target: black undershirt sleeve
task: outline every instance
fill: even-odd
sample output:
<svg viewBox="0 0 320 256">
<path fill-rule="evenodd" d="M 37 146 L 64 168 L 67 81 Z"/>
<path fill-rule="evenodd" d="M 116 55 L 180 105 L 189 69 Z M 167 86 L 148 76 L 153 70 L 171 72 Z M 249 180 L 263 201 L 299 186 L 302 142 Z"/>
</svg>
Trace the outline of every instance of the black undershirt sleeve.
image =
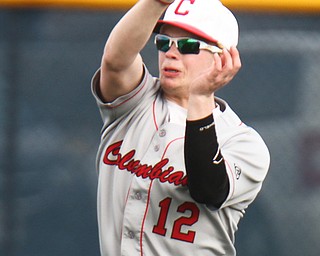
<svg viewBox="0 0 320 256">
<path fill-rule="evenodd" d="M 184 150 L 186 169 L 188 177 L 188 185 L 191 196 L 195 201 L 219 208 L 227 198 L 229 191 L 229 182 L 224 161 L 219 148 L 215 128 L 213 115 L 206 117 L 206 118 L 194 121 L 187 121 L 186 125 L 185 142 L 185 146 Z"/>
</svg>

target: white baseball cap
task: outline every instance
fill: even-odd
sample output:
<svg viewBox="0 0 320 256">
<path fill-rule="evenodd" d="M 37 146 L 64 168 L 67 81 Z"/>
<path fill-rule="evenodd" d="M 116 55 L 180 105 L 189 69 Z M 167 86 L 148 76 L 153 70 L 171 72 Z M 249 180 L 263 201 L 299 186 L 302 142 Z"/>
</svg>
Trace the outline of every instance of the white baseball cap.
<svg viewBox="0 0 320 256">
<path fill-rule="evenodd" d="M 228 49 L 232 46 L 237 46 L 239 34 L 238 22 L 232 12 L 227 8 L 218 0 L 175 0 L 167 9 L 162 20 L 159 20 L 154 30 L 155 33 L 159 33 L 161 26 L 166 24 L 178 27 L 196 35 L 206 40 L 216 43 L 220 46 Z"/>
</svg>

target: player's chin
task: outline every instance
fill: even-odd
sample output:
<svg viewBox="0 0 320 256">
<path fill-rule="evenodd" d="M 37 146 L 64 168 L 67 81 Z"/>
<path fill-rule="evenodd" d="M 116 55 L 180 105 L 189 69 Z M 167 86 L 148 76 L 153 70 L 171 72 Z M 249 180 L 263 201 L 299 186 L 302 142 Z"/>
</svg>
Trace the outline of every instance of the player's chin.
<svg viewBox="0 0 320 256">
<path fill-rule="evenodd" d="M 174 90 L 178 85 L 177 79 L 169 78 L 162 76 L 160 78 L 160 84 L 163 89 L 170 90 Z"/>
<path fill-rule="evenodd" d="M 161 84 L 165 84 L 172 85 L 179 84 L 179 82 L 181 79 L 181 73 L 175 73 L 165 72 L 161 72 L 160 76 L 160 80 Z"/>
</svg>

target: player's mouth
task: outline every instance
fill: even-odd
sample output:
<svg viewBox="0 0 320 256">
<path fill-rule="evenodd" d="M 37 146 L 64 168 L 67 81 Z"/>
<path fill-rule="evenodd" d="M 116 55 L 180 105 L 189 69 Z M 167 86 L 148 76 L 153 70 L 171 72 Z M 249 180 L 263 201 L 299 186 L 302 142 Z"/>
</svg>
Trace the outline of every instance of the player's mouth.
<svg viewBox="0 0 320 256">
<path fill-rule="evenodd" d="M 172 73 L 178 72 L 178 70 L 169 68 L 165 68 L 164 71 L 167 72 L 174 72 Z"/>
<path fill-rule="evenodd" d="M 167 67 L 163 69 L 163 75 L 169 77 L 177 77 L 175 76 L 179 75 L 180 71 L 176 69 Z"/>
</svg>

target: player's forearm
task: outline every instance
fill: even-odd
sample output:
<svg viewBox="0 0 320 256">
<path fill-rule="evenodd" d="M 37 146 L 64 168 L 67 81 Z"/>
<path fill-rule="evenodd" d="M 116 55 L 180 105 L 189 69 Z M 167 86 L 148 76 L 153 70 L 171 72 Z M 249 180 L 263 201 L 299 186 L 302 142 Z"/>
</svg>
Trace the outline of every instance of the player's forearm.
<svg viewBox="0 0 320 256">
<path fill-rule="evenodd" d="M 189 121 L 198 120 L 206 117 L 211 114 L 213 110 L 215 107 L 214 95 L 213 94 L 209 95 L 196 95 L 190 94 L 189 96 L 188 105 L 187 120 Z"/>
<path fill-rule="evenodd" d="M 211 113 L 208 117 L 195 121 L 187 121 L 185 141 L 185 159 L 189 190 L 191 195 L 197 202 L 215 206 L 217 208 L 219 208 L 226 198 L 229 192 L 229 182 L 224 161 L 220 151 L 215 130 L 213 115 Z"/>
<path fill-rule="evenodd" d="M 124 17 L 118 23 L 113 30 L 106 44 L 103 59 L 103 61 L 109 65 L 109 67 L 116 69 L 124 69 L 128 66 L 133 63 L 139 53 L 143 48 L 149 39 L 150 35 L 151 35 L 155 25 L 158 20 L 167 7 L 168 6 L 156 0 L 140 0 L 136 5 L 132 7 Z"/>
</svg>

